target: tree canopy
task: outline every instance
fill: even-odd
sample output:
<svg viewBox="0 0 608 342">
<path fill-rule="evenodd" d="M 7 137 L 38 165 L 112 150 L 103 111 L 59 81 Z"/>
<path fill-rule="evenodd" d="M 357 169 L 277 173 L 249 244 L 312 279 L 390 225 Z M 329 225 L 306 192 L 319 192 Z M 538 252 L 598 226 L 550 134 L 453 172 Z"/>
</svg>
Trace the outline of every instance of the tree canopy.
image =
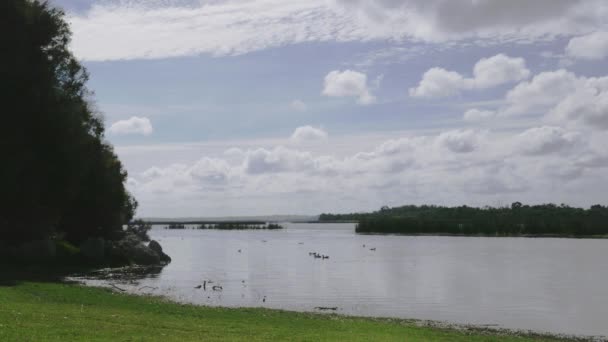
<svg viewBox="0 0 608 342">
<path fill-rule="evenodd" d="M 370 213 L 336 214 L 324 214 L 320 215 L 320 221 L 340 221 L 351 220 L 358 221 L 356 231 L 360 233 L 434 234 L 473 235 L 506 236 L 539 235 L 574 236 L 595 236 L 608 234 L 608 207 L 597 205 L 592 206 L 588 209 L 570 207 L 564 204 L 560 205 L 551 204 L 533 205 L 525 205 L 520 202 L 515 202 L 509 207 L 495 208 L 491 207 L 477 208 L 467 206 L 449 207 L 426 205 L 419 206 L 409 205 L 391 208 L 383 207 L 378 211 Z"/>
<path fill-rule="evenodd" d="M 92 92 L 87 89 L 88 73 L 69 50 L 71 33 L 62 11 L 51 6 L 46 2 L 26 0 L 1 0 L 0 5 L 0 42 L 2 49 L 0 56 L 0 97 L 2 102 L 0 138 L 3 161 L 0 171 L 0 233 L 5 240 L 18 241 L 48 238 L 54 234 L 65 234 L 65 240 L 79 242 L 89 237 L 114 238 L 121 234 L 123 225 L 132 219 L 137 204 L 124 187 L 127 175 L 111 146 L 105 141 L 103 120 L 92 104 Z"/>
</svg>

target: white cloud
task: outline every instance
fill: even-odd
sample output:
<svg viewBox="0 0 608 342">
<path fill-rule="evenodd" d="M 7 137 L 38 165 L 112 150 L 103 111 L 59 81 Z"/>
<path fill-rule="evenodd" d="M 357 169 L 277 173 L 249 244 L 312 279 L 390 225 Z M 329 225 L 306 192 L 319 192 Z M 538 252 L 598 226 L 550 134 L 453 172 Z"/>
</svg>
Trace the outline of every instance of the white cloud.
<svg viewBox="0 0 608 342">
<path fill-rule="evenodd" d="M 248 149 L 234 148 L 226 155 L 201 157 L 190 163 L 152 167 L 141 173 L 131 175 L 129 186 L 145 209 L 139 215 L 194 215 L 261 214 L 282 212 L 315 213 L 323 211 L 348 211 L 376 209 L 383 204 L 426 203 L 455 205 L 468 204 L 477 205 L 494 204 L 498 201 L 551 202 L 558 198 L 571 204 L 587 205 L 601 200 L 608 188 L 604 180 L 608 157 L 602 148 L 608 140 L 608 134 L 595 130 L 576 131 L 554 126 L 542 126 L 513 132 L 455 130 L 432 134 L 418 134 L 387 140 L 369 148 L 361 148 L 361 137 L 351 137 L 340 143 L 354 147 L 344 155 L 336 155 L 329 147 L 316 152 L 280 146 Z"/>
<path fill-rule="evenodd" d="M 465 121 L 475 122 L 487 120 L 495 117 L 497 112 L 488 110 L 470 109 L 465 112 L 463 117 Z"/>
<path fill-rule="evenodd" d="M 599 32 L 594 32 L 587 35 L 572 38 L 569 42 L 566 48 L 566 53 L 570 56 L 576 58 L 595 60 L 596 59 L 602 59 L 608 56 L 608 32 L 604 31 Z"/>
<path fill-rule="evenodd" d="M 517 147 L 519 149 L 525 154 L 534 155 L 541 155 L 553 153 L 565 150 L 571 148 L 580 142 L 580 136 L 578 132 L 569 132 L 560 127 L 548 126 L 542 126 L 529 129 L 520 134 L 516 137 Z"/>
<path fill-rule="evenodd" d="M 591 85 L 592 81 L 587 81 L 584 86 L 580 87 L 577 91 L 567 96 L 556 105 L 554 109 L 549 113 L 549 117 L 558 121 L 566 121 L 575 122 L 599 129 L 608 129 L 608 89 L 599 89 Z"/>
<path fill-rule="evenodd" d="M 308 107 L 303 101 L 296 99 L 291 102 L 290 107 L 294 110 L 299 112 L 303 112 L 307 111 Z"/>
<path fill-rule="evenodd" d="M 290 138 L 291 141 L 297 143 L 309 142 L 322 141 L 327 140 L 328 136 L 327 132 L 321 129 L 310 126 L 303 126 L 295 129 L 293 133 Z"/>
<path fill-rule="evenodd" d="M 555 104 L 569 94 L 575 91 L 578 80 L 575 74 L 563 69 L 555 71 L 542 72 L 535 76 L 531 81 L 523 82 L 519 84 L 507 93 L 506 98 L 510 108 L 506 109 L 506 114 L 527 114 L 537 111 L 545 111 L 547 107 Z"/>
<path fill-rule="evenodd" d="M 413 97 L 435 98 L 452 96 L 458 94 L 463 89 L 469 87 L 463 76 L 456 72 L 446 70 L 442 68 L 434 67 L 425 72 L 417 87 L 409 89 L 409 95 Z"/>
<path fill-rule="evenodd" d="M 109 130 L 110 133 L 118 135 L 138 134 L 143 135 L 149 135 L 153 132 L 153 128 L 151 123 L 149 119 L 145 117 L 138 117 L 134 116 L 126 120 L 118 121 L 112 124 Z"/>
<path fill-rule="evenodd" d="M 474 76 L 472 81 L 474 85 L 474 88 L 481 89 L 489 88 L 510 82 L 520 81 L 527 78 L 530 74 L 530 72 L 526 67 L 525 60 L 522 58 L 512 58 L 503 54 L 499 54 L 489 58 L 483 58 L 476 63 L 474 67 Z"/>
<path fill-rule="evenodd" d="M 457 153 L 467 153 L 472 152 L 479 146 L 482 133 L 476 131 L 470 130 L 454 130 L 452 131 L 444 132 L 440 134 L 437 138 L 437 142 L 442 146 L 452 152 Z"/>
<path fill-rule="evenodd" d="M 305 172 L 314 167 L 314 161 L 312 155 L 307 152 L 301 152 L 280 146 L 270 150 L 261 148 L 247 152 L 244 162 L 244 171 L 250 174 L 276 173 L 283 172 Z"/>
<path fill-rule="evenodd" d="M 507 93 L 505 100 L 506 105 L 498 109 L 497 115 L 505 117 L 516 115 L 532 115 L 541 116 L 548 122 L 553 124 L 581 126 L 601 130 L 608 130 L 608 76 L 600 77 L 588 77 L 580 76 L 565 70 L 561 70 L 538 73 L 532 80 L 520 83 Z"/>
<path fill-rule="evenodd" d="M 467 78 L 456 72 L 437 67 L 429 69 L 423 76 L 417 87 L 408 89 L 410 96 L 415 97 L 431 98 L 446 97 L 456 95 L 464 90 L 481 89 L 485 89 L 511 82 L 519 81 L 525 79 L 529 76 L 530 72 L 526 67 L 524 58 L 512 58 L 503 54 L 499 54 L 488 58 L 482 58 L 474 65 L 472 78 Z"/>
<path fill-rule="evenodd" d="M 458 0 L 305 0 L 193 1 L 185 3 L 181 1 L 108 0 L 94 4 L 86 13 L 70 13 L 69 20 L 74 33 L 72 47 L 79 58 L 89 60 L 148 59 L 204 54 L 219 55 L 233 55 L 291 44 L 333 41 L 339 42 L 376 40 L 441 42 L 474 38 L 487 43 L 503 41 L 544 39 L 566 35 L 583 34 L 606 27 L 605 18 L 608 13 L 608 4 L 601 0 L 539 0 L 532 2 L 524 0 L 510 1 L 490 0 L 480 1 Z"/>
<path fill-rule="evenodd" d="M 358 97 L 358 103 L 365 105 L 374 103 L 376 100 L 375 96 L 370 93 L 367 82 L 367 75 L 360 72 L 349 70 L 342 71 L 334 70 L 327 74 L 324 80 L 324 87 L 322 93 L 323 95 L 333 97 Z"/>
</svg>

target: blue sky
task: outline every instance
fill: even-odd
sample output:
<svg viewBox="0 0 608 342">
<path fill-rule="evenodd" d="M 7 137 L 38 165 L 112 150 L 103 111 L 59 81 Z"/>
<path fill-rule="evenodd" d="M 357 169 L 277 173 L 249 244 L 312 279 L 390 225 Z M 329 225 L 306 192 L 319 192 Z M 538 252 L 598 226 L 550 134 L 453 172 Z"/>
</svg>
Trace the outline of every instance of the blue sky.
<svg viewBox="0 0 608 342">
<path fill-rule="evenodd" d="M 553 202 L 584 206 L 606 202 L 608 155 L 603 147 L 608 140 L 608 21 L 608 4 L 598 0 L 481 1 L 311 0 L 303 1 L 253 0 L 175 1 L 55 0 L 51 3 L 64 8 L 73 31 L 72 50 L 89 70 L 97 108 L 104 114 L 108 140 L 114 144 L 130 175 L 128 187 L 140 202 L 139 216 L 208 216 L 274 214 L 315 214 L 323 212 L 373 210 L 383 205 L 419 204 L 472 205 L 503 205 L 517 200 L 530 203 Z"/>
</svg>

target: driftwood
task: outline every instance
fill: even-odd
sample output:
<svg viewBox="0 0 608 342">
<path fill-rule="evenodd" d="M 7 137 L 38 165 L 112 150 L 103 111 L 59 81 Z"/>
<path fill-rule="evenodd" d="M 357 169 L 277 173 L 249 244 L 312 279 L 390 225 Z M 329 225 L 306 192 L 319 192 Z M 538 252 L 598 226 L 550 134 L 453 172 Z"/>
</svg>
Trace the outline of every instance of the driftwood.
<svg viewBox="0 0 608 342">
<path fill-rule="evenodd" d="M 119 287 L 114 284 L 108 284 L 113 288 L 118 290 L 120 291 L 125 292 L 128 290 Z"/>
</svg>

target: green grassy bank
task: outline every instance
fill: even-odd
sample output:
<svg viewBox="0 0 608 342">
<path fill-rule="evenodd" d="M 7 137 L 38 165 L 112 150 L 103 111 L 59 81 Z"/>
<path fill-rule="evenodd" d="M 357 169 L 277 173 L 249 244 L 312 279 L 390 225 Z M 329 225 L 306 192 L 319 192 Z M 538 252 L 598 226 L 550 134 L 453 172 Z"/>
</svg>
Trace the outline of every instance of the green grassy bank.
<svg viewBox="0 0 608 342">
<path fill-rule="evenodd" d="M 76 340 L 91 341 L 99 340 L 110 341 L 226 341 L 266 341 L 270 340 L 281 341 L 289 340 L 298 341 L 550 341 L 556 339 L 540 336 L 520 336 L 474 329 L 452 329 L 424 326 L 418 322 L 397 320 L 354 318 L 332 315 L 311 314 L 262 309 L 234 309 L 202 307 L 172 303 L 160 298 L 119 294 L 103 289 L 51 282 L 19 282 L 0 285 L 0 341 L 72 341 Z"/>
</svg>

